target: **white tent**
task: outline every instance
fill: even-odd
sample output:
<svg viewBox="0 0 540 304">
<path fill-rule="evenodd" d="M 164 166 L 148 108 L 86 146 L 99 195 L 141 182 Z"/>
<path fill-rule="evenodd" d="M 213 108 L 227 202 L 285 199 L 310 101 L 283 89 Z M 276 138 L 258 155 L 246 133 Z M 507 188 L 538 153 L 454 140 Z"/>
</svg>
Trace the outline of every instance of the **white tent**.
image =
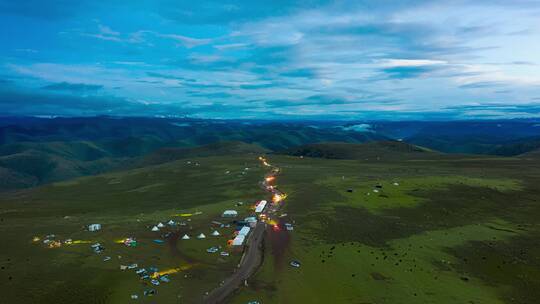
<svg viewBox="0 0 540 304">
<path fill-rule="evenodd" d="M 236 217 L 238 214 L 239 213 L 235 210 L 225 210 L 222 215 L 222 217 Z"/>
<path fill-rule="evenodd" d="M 191 238 L 186 234 L 182 237 L 183 240 L 187 240 Z"/>
<path fill-rule="evenodd" d="M 214 230 L 211 235 L 214 236 L 218 236 L 221 234 L 216 230 Z"/>
<path fill-rule="evenodd" d="M 198 235 L 197 238 L 200 239 L 204 239 L 207 237 L 202 233 Z"/>
<path fill-rule="evenodd" d="M 165 225 L 164 224 L 160 222 L 161 223 L 158 223 L 157 227 L 159 228 L 163 228 Z"/>
<path fill-rule="evenodd" d="M 170 220 L 167 224 L 172 226 L 176 224 L 175 223 L 173 220 Z"/>
<path fill-rule="evenodd" d="M 155 225 L 152 229 L 152 231 L 159 231 L 159 228 L 156 226 Z"/>
</svg>

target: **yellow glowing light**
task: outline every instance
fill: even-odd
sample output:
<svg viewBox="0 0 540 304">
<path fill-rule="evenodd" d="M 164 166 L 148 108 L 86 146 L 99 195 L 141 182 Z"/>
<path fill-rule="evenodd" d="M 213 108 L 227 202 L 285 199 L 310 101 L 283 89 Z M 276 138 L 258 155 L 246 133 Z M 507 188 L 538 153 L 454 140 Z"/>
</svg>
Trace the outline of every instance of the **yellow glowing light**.
<svg viewBox="0 0 540 304">
<path fill-rule="evenodd" d="M 48 247 L 51 248 L 57 248 L 62 246 L 62 243 L 58 241 L 52 241 L 48 243 Z"/>
<path fill-rule="evenodd" d="M 272 199 L 273 202 L 276 203 L 283 201 L 286 197 L 286 194 L 274 194 L 273 198 Z"/>
<path fill-rule="evenodd" d="M 74 240 L 73 239 L 72 244 L 87 244 L 92 243 L 92 241 L 84 240 Z"/>
<path fill-rule="evenodd" d="M 275 220 L 271 219 L 267 221 L 268 224 L 273 226 L 277 225 L 277 222 Z"/>
<path fill-rule="evenodd" d="M 275 178 L 274 176 L 270 176 L 265 178 L 266 182 L 270 182 L 276 179 Z"/>
<path fill-rule="evenodd" d="M 186 265 L 175 268 L 173 268 L 165 270 L 159 272 L 155 272 L 152 274 L 151 275 L 152 278 L 157 278 L 161 276 L 172 274 L 187 270 L 193 267 L 193 265 Z"/>
<path fill-rule="evenodd" d="M 175 214 L 172 216 L 186 217 L 190 217 L 194 215 L 191 213 L 182 213 L 180 214 Z"/>
<path fill-rule="evenodd" d="M 33 242 L 37 242 L 40 241 L 40 238 L 36 236 L 36 238 L 35 236 L 32 240 Z"/>
</svg>

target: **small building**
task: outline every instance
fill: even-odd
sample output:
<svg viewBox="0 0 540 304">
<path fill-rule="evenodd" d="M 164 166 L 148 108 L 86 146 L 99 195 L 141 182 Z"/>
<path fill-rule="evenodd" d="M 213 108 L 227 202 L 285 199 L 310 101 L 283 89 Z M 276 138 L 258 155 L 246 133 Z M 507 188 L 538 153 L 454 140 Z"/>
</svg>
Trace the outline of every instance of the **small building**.
<svg viewBox="0 0 540 304">
<path fill-rule="evenodd" d="M 258 213 L 259 213 L 263 211 L 266 206 L 267 202 L 266 200 L 262 200 L 256 205 L 255 212 Z"/>
<path fill-rule="evenodd" d="M 244 243 L 245 237 L 244 235 L 237 235 L 233 240 L 232 242 L 232 246 L 240 246 Z"/>
<path fill-rule="evenodd" d="M 247 226 L 243 226 L 245 227 L 242 227 L 238 233 L 238 235 L 240 235 L 247 236 L 251 229 L 251 228 Z"/>
<path fill-rule="evenodd" d="M 238 216 L 238 212 L 235 210 L 225 210 L 222 215 L 222 217 L 229 218 L 237 217 Z"/>
<path fill-rule="evenodd" d="M 92 232 L 101 230 L 101 224 L 91 224 L 88 226 L 88 230 Z"/>
</svg>

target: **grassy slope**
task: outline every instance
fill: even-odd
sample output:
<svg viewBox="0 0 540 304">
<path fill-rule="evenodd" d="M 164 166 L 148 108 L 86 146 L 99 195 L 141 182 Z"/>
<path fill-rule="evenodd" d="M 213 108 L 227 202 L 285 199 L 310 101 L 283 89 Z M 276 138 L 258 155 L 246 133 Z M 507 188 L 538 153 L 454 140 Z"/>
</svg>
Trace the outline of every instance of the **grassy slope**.
<svg viewBox="0 0 540 304">
<path fill-rule="evenodd" d="M 210 220 L 218 218 L 224 209 L 236 208 L 247 216 L 250 206 L 238 208 L 234 204 L 239 201 L 252 202 L 264 196 L 264 192 L 258 187 L 258 182 L 263 174 L 255 157 L 249 156 L 191 159 L 192 163 L 188 164 L 184 161 L 169 163 L 165 165 L 72 180 L 14 194 L 1 198 L 0 231 L 2 242 L 9 245 L 0 255 L 2 270 L 0 274 L 2 299 L 10 303 L 125 303 L 133 292 L 142 296 L 142 290 L 150 287 L 142 286 L 133 271 L 119 271 L 119 265 L 135 262 L 144 267 L 154 265 L 164 269 L 181 266 L 191 268 L 182 273 L 171 276 L 172 282 L 158 288 L 159 293 L 155 298 L 139 301 L 158 301 L 167 303 L 182 296 L 182 303 L 198 302 L 203 292 L 213 287 L 233 269 L 240 257 L 237 253 L 227 258 L 219 258 L 217 254 L 207 254 L 204 249 L 216 245 L 224 246 L 233 229 L 220 229 L 222 236 L 200 240 L 181 241 L 178 245 L 178 250 L 173 250 L 166 244 L 154 244 L 152 240 L 159 237 L 159 233 L 151 232 L 150 227 L 160 221 L 188 219 L 174 215 L 199 211 L 203 213 L 191 217 L 191 228 L 181 227 L 179 233 L 197 234 L 201 232 L 210 235 Z M 61 240 L 69 238 L 100 243 L 107 248 L 101 256 L 92 253 L 89 244 L 81 244 L 52 249 L 45 248 L 43 244 L 30 241 L 35 236 L 43 236 L 54 232 Z M 134 235 L 141 243 L 138 248 L 128 248 L 113 241 Z M 95 222 L 103 224 L 102 232 L 92 233 L 84 231 L 84 226 Z M 112 261 L 102 262 L 103 256 L 112 256 Z M 246 174 L 241 174 L 246 166 L 250 168 Z"/>
<path fill-rule="evenodd" d="M 427 160 L 402 160 L 383 154 L 380 160 L 347 160 L 304 158 L 274 155 L 269 160 L 284 169 L 277 183 L 288 195 L 284 221 L 296 223 L 292 233 L 268 231 L 265 263 L 257 276 L 231 300 L 234 304 L 254 299 L 267 303 L 465 303 L 510 303 L 513 297 L 519 303 L 530 303 L 540 296 L 539 244 L 540 231 L 535 224 L 540 213 L 539 166 L 536 161 L 524 159 L 476 158 L 433 158 L 430 152 Z M 74 180 L 19 193 L 1 199 L 0 232 L 8 248 L 1 252 L 0 292 L 8 302 L 29 303 L 126 303 L 131 293 L 141 294 L 143 288 L 132 271 L 118 271 L 118 265 L 136 262 L 143 266 L 155 265 L 161 268 L 184 266 L 192 268 L 172 276 L 173 282 L 158 288 L 159 296 L 138 300 L 143 303 L 198 302 L 203 293 L 214 286 L 233 269 L 239 258 L 238 253 L 224 260 L 204 252 L 205 248 L 224 243 L 231 231 L 225 229 L 222 238 L 180 243 L 177 251 L 151 242 L 157 235 L 149 231 L 150 226 L 180 213 L 203 211 L 192 219 L 193 233 L 210 232 L 209 221 L 216 218 L 223 209 L 233 208 L 236 201 L 253 201 L 265 195 L 256 185 L 263 173 L 252 154 L 183 160 L 152 167 Z M 59 237 L 102 242 L 113 260 L 106 262 L 91 252 L 88 244 L 52 249 L 30 242 L 33 235 L 41 236 L 55 232 Z M 114 244 L 113 240 L 135 235 L 142 243 L 135 249 Z M 93 235 L 82 228 L 92 222 L 103 223 L 104 230 Z M 298 269 L 287 266 L 290 259 L 299 259 L 303 266 Z M 373 192 L 375 184 L 384 186 L 379 193 Z M 245 167 L 251 168 L 246 175 L 239 174 Z M 248 207 L 238 209 L 248 214 Z"/>
<path fill-rule="evenodd" d="M 438 158 L 442 157 L 440 153 L 425 148 L 397 141 L 377 141 L 358 144 L 350 143 L 325 143 L 309 144 L 285 150 L 280 153 L 294 156 L 317 157 L 331 159 L 354 159 L 371 160 L 400 161 L 406 159 L 415 159 Z"/>
<path fill-rule="evenodd" d="M 259 155 L 268 152 L 268 150 L 256 145 L 242 142 L 233 141 L 231 142 L 221 142 L 202 146 L 183 148 L 162 148 L 144 157 L 136 163 L 137 165 L 144 166 L 160 164 L 181 159 L 197 157 L 217 156 L 222 155 L 244 155 L 248 154 Z"/>
<path fill-rule="evenodd" d="M 540 238 L 540 230 L 535 224 L 540 213 L 540 192 L 536 184 L 540 181 L 540 167 L 537 162 L 514 159 L 475 159 L 428 161 L 383 162 L 315 159 L 307 158 L 275 157 L 271 160 L 284 168 L 278 184 L 289 194 L 286 207 L 289 222 L 296 222 L 295 230 L 286 237 L 271 237 L 274 232 L 269 231 L 268 256 L 256 278 L 232 299 L 232 303 L 244 303 L 249 300 L 258 300 L 264 303 L 532 303 L 540 296 L 537 290 L 540 285 L 540 247 L 535 239 Z M 302 267 L 298 269 L 287 266 L 291 258 L 302 261 Z M 382 184 L 381 197 L 372 191 L 376 184 Z M 272 239 L 288 240 L 285 245 Z M 354 188 L 354 193 L 346 192 L 347 188 Z"/>
</svg>

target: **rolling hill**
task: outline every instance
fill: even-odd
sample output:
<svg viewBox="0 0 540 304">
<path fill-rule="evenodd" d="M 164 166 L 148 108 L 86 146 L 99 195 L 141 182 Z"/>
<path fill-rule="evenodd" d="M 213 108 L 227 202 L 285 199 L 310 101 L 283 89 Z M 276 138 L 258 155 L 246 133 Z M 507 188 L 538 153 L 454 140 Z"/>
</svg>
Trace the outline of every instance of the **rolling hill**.
<svg viewBox="0 0 540 304">
<path fill-rule="evenodd" d="M 350 159 L 373 160 L 393 160 L 416 159 L 420 159 L 440 156 L 441 153 L 425 148 L 398 141 L 378 141 L 359 144 L 343 143 L 332 142 L 328 143 L 322 143 L 305 145 L 285 150 L 279 153 L 290 155 L 321 158 L 334 159 Z"/>
<path fill-rule="evenodd" d="M 249 144 L 237 141 L 232 141 L 230 142 L 220 142 L 201 146 L 184 148 L 163 148 L 143 157 L 137 162 L 137 166 L 146 166 L 160 164 L 186 158 L 204 157 L 226 155 L 233 155 L 252 154 L 257 155 L 269 152 L 269 150 L 254 144 Z"/>
</svg>

